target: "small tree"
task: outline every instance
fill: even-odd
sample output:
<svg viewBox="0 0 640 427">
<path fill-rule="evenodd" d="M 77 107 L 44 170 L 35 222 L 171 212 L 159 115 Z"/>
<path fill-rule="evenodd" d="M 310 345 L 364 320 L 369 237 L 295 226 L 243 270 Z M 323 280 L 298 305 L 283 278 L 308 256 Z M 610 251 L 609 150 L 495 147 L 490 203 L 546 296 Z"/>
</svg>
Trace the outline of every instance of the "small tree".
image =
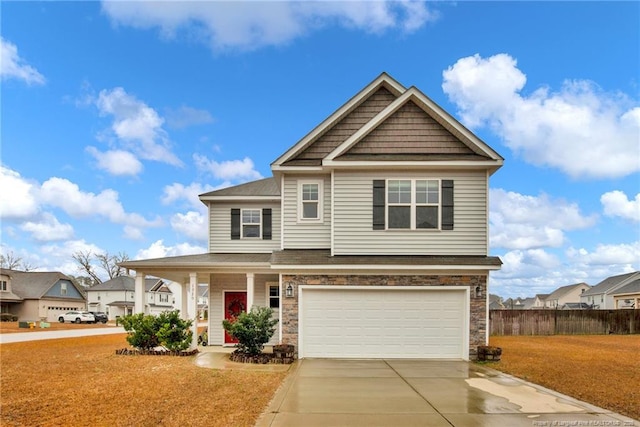
<svg viewBox="0 0 640 427">
<path fill-rule="evenodd" d="M 260 354 L 266 344 L 275 332 L 275 326 L 279 320 L 272 318 L 273 310 L 267 307 L 254 307 L 247 313 L 243 312 L 233 321 L 227 320 L 223 320 L 223 327 L 228 334 L 238 340 L 237 351 L 243 353 L 250 355 L 256 355 Z"/>
<path fill-rule="evenodd" d="M 120 318 L 120 322 L 128 333 L 127 342 L 132 346 L 139 349 L 146 350 L 161 346 L 170 351 L 181 351 L 187 349 L 190 345 L 193 334 L 190 329 L 194 321 L 181 319 L 178 310 L 172 311 L 164 312 L 157 316 L 140 313 L 126 316 Z"/>
</svg>

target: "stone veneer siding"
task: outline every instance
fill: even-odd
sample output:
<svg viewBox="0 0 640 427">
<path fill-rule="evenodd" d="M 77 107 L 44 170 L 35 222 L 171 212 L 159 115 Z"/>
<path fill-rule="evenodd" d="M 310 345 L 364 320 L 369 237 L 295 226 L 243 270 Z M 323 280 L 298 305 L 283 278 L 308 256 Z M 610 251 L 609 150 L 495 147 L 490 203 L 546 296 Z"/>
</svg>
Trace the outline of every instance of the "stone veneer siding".
<svg viewBox="0 0 640 427">
<path fill-rule="evenodd" d="M 294 293 L 294 298 L 282 297 L 282 343 L 295 345 L 296 357 L 298 350 L 298 308 L 299 285 L 360 286 L 470 286 L 469 359 L 475 359 L 478 345 L 486 345 L 487 331 L 486 303 L 487 293 L 487 275 L 454 275 L 450 276 L 440 275 L 282 275 L 283 290 L 289 285 L 293 285 Z M 481 289 L 481 297 L 476 297 L 476 287 Z"/>
</svg>

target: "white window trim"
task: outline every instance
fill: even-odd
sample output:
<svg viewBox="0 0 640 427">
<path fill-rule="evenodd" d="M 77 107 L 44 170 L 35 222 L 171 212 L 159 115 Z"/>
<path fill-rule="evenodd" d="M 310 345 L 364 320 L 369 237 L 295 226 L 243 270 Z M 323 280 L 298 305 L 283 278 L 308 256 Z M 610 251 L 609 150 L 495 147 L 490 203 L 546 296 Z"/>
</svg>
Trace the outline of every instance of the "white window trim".
<svg viewBox="0 0 640 427">
<path fill-rule="evenodd" d="M 297 203 L 298 215 L 298 223 L 319 223 L 323 221 L 323 201 L 324 197 L 323 186 L 324 181 L 320 179 L 315 180 L 299 180 L 298 183 L 297 193 L 298 197 Z M 302 190 L 304 184 L 314 184 L 318 185 L 318 218 L 303 218 L 303 199 Z"/>
<path fill-rule="evenodd" d="M 278 290 L 279 307 L 281 306 L 282 301 L 280 293 L 280 287 L 278 282 L 272 282 L 274 281 L 270 282 L 265 282 L 265 307 L 270 307 L 270 302 L 271 298 L 270 293 L 270 287 L 276 287 Z M 278 314 L 279 309 L 278 310 L 274 309 L 274 314 L 279 317 L 279 312 Z"/>
<path fill-rule="evenodd" d="M 390 178 L 386 180 L 385 187 L 385 226 L 387 231 L 440 231 L 442 224 L 442 180 L 438 178 Z M 407 203 L 390 203 L 388 195 L 389 187 L 389 181 L 411 181 L 411 201 L 408 205 L 410 206 L 410 228 L 389 228 L 389 206 L 407 206 Z M 417 203 L 416 198 L 417 181 L 436 181 L 438 186 L 438 203 Z M 438 213 L 437 217 L 438 223 L 437 227 L 433 228 L 416 228 L 416 214 L 418 206 L 438 206 Z"/>
<path fill-rule="evenodd" d="M 262 239 L 263 218 L 262 217 L 262 209 L 256 208 L 248 208 L 244 209 L 241 209 L 240 216 L 240 239 L 258 240 Z M 259 223 L 244 223 L 243 220 L 244 216 L 243 215 L 245 211 L 259 211 Z M 259 230 L 258 236 L 254 237 L 244 237 L 244 226 L 249 225 L 254 226 L 258 224 Z"/>
</svg>

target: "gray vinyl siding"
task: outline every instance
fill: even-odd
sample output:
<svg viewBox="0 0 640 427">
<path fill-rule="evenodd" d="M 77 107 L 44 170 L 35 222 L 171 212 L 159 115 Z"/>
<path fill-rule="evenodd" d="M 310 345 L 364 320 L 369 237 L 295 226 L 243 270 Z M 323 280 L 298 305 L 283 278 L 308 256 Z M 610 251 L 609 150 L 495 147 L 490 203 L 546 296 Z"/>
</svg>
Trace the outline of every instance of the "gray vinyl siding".
<svg viewBox="0 0 640 427">
<path fill-rule="evenodd" d="M 211 203 L 209 211 L 209 252 L 216 253 L 268 253 L 280 248 L 281 219 L 280 206 L 278 203 L 257 203 L 235 202 L 226 202 L 222 203 Z M 258 238 L 231 240 L 231 208 L 246 209 L 255 209 L 272 208 L 272 240 L 256 239 Z"/>
<path fill-rule="evenodd" d="M 283 197 L 284 205 L 284 249 L 330 249 L 331 241 L 331 186 L 330 175 L 303 176 L 295 175 L 290 176 L 286 175 L 284 179 Z M 323 211 L 322 222 L 303 222 L 298 220 L 298 182 L 301 180 L 305 181 L 314 180 L 323 180 Z"/>
<path fill-rule="evenodd" d="M 209 340 L 212 345 L 224 345 L 224 331 L 222 325 L 222 320 L 224 319 L 223 298 L 224 298 L 223 291 L 247 291 L 247 279 L 245 274 L 216 274 L 210 276 L 209 302 L 210 306 L 209 319 Z M 266 306 L 266 282 L 278 282 L 278 276 L 256 274 L 254 278 L 254 306 Z M 270 345 L 278 343 L 278 327 L 276 324 L 276 331 L 269 343 Z M 276 310 L 273 317 L 278 318 L 279 314 Z"/>
<path fill-rule="evenodd" d="M 334 255 L 487 255 L 487 177 L 484 171 L 403 172 L 399 173 L 354 172 L 348 173 L 335 171 L 334 179 Z M 397 178 L 429 178 L 454 180 L 454 230 L 372 230 L 372 184 L 374 179 L 394 179 Z"/>
</svg>

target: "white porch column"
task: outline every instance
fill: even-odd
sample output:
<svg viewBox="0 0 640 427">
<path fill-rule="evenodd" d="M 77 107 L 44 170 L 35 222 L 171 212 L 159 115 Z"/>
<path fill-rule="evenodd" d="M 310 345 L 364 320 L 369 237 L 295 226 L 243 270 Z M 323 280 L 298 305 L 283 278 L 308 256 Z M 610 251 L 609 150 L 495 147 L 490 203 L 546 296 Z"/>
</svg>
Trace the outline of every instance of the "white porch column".
<svg viewBox="0 0 640 427">
<path fill-rule="evenodd" d="M 247 311 L 248 313 L 251 309 L 254 303 L 254 282 L 255 274 L 253 273 L 248 273 L 246 274 L 247 284 Z"/>
<path fill-rule="evenodd" d="M 188 295 L 189 283 L 185 282 L 186 283 L 181 283 L 181 300 L 180 317 L 185 320 L 189 318 L 188 307 L 189 302 L 188 297 Z"/>
<path fill-rule="evenodd" d="M 197 348 L 198 336 L 198 329 L 197 306 L 197 290 L 198 286 L 197 279 L 197 273 L 190 273 L 189 276 L 190 279 L 189 284 L 189 295 L 188 318 L 193 319 L 192 330 L 192 336 L 191 349 Z"/>
<path fill-rule="evenodd" d="M 145 279 L 146 275 L 142 273 L 136 271 L 134 293 L 134 314 L 140 313 L 144 313 L 145 288 Z"/>
</svg>

